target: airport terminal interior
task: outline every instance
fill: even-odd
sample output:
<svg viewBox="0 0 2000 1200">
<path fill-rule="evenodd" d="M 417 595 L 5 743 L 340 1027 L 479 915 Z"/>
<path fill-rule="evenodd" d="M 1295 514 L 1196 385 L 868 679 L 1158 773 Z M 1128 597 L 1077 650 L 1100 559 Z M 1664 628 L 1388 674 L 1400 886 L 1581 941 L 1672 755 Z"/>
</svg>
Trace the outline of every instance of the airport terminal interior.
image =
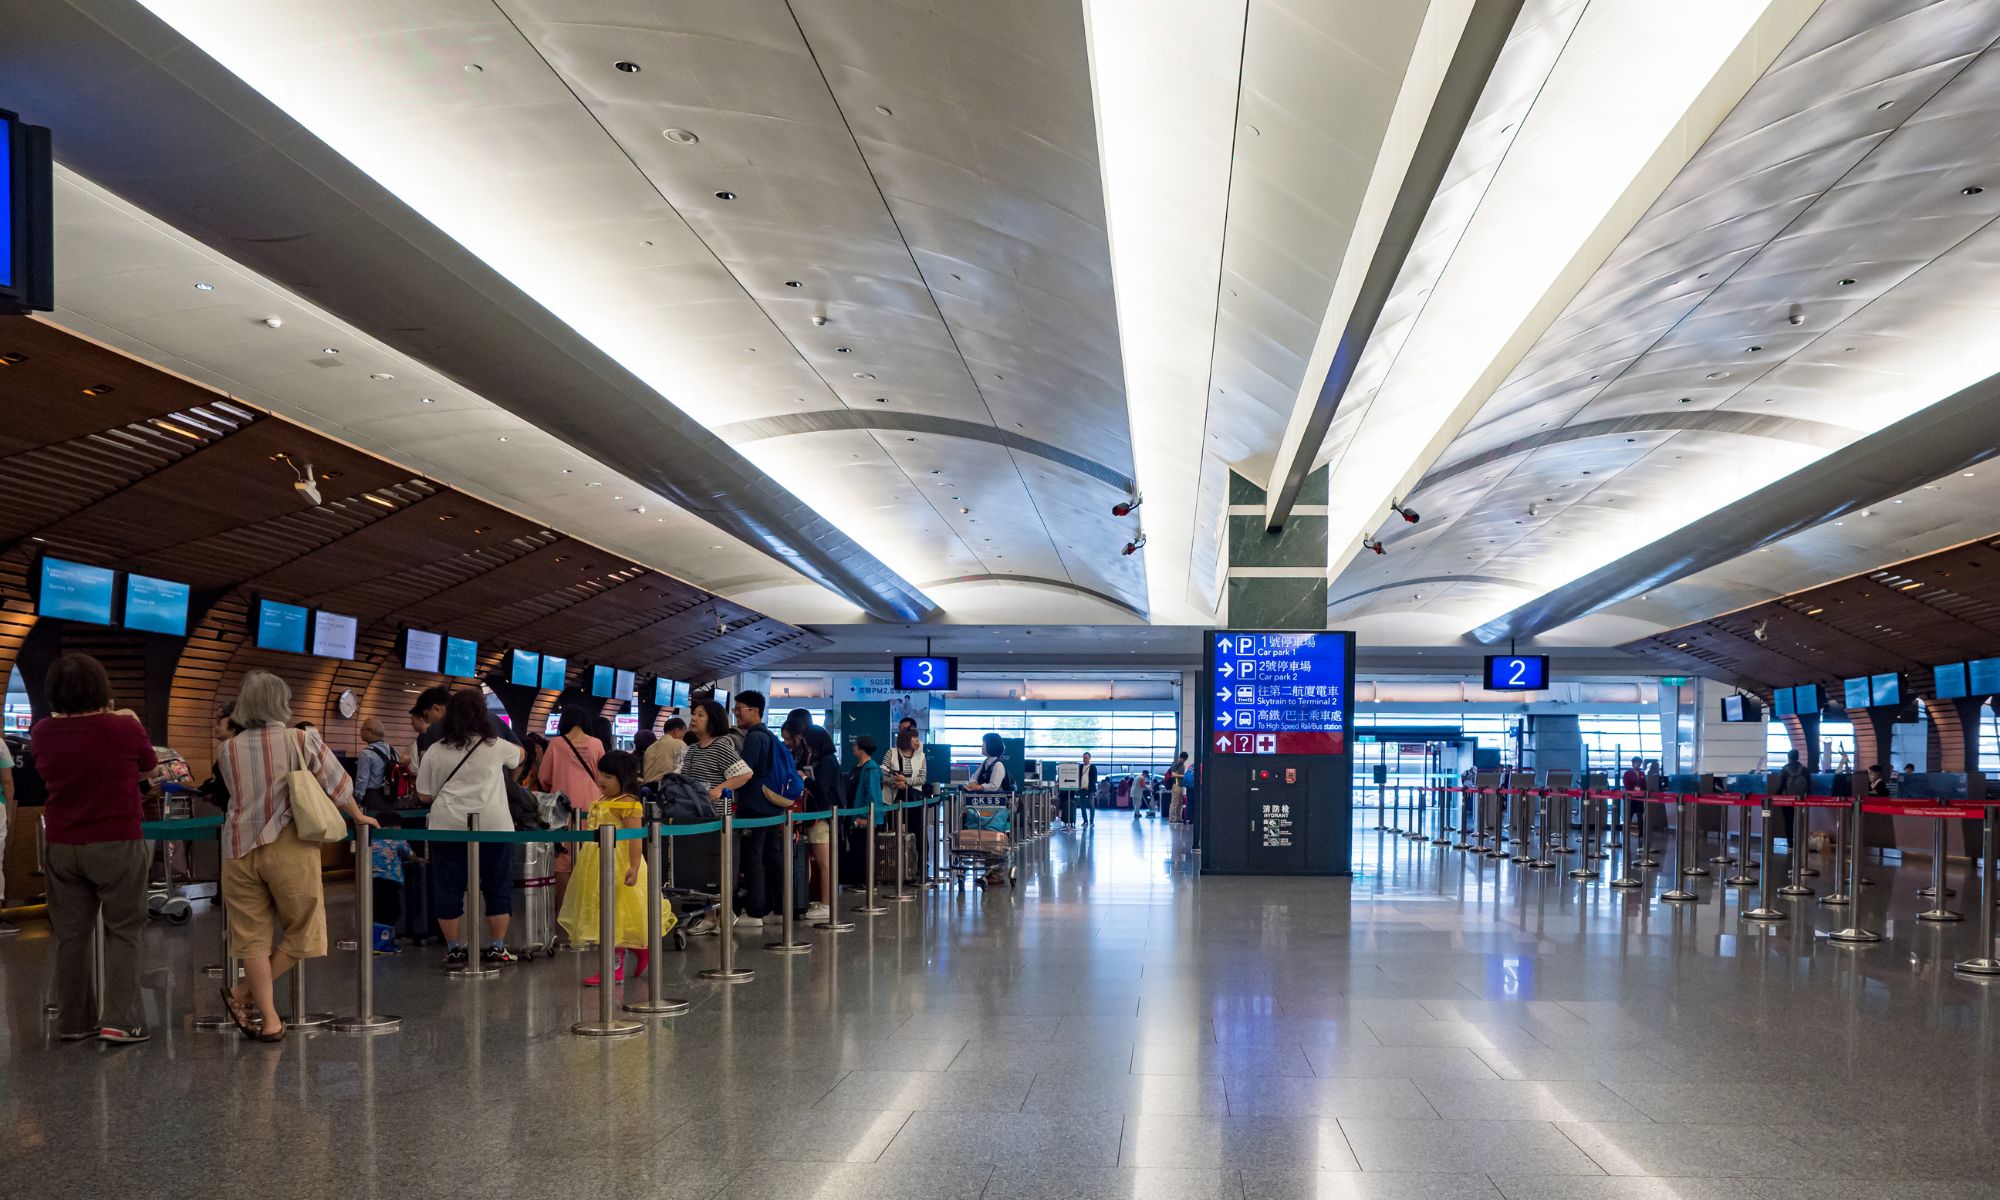
<svg viewBox="0 0 2000 1200">
<path fill-rule="evenodd" d="M 2000 0 L 36 0 L 0 22 L 0 1196 L 656 1197 L 669 1200 L 1953 1200 L 2000 1189 L 2000 133 Z"/>
</svg>

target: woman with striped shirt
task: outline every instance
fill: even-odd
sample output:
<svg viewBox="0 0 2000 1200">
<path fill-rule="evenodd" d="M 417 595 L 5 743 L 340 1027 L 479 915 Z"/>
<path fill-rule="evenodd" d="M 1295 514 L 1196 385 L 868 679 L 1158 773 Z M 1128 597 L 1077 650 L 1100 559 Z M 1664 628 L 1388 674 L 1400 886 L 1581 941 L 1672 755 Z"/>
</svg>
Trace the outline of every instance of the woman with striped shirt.
<svg viewBox="0 0 2000 1200">
<path fill-rule="evenodd" d="M 727 790 L 746 786 L 752 778 L 752 770 L 742 761 L 737 740 L 728 733 L 728 719 L 720 703 L 711 698 L 697 699 L 690 705 L 690 746 L 681 763 L 679 773 L 708 793 L 718 816 L 731 809 L 733 802 Z M 689 928 L 692 934 L 712 934 L 718 931 L 718 923 L 713 909 L 703 915 Z M 733 912 L 734 879 L 721 881 L 722 890 Z"/>
</svg>

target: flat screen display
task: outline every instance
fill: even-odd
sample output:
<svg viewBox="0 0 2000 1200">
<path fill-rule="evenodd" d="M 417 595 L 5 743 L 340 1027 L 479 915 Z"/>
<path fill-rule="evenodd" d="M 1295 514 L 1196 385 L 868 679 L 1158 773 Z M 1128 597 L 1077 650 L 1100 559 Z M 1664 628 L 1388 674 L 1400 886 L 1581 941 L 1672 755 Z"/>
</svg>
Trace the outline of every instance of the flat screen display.
<svg viewBox="0 0 2000 1200">
<path fill-rule="evenodd" d="M 478 643 L 473 640 L 446 636 L 443 657 L 443 673 L 449 676 L 464 678 L 474 678 L 477 672 Z"/>
<path fill-rule="evenodd" d="M 1843 680 L 1843 691 L 1844 707 L 1848 709 L 1866 709 L 1870 704 L 1870 681 L 1867 676 Z"/>
<path fill-rule="evenodd" d="M 1762 723 L 1764 719 L 1763 706 L 1755 698 L 1741 694 L 1736 694 L 1722 698 L 1722 720 L 1727 723 Z"/>
<path fill-rule="evenodd" d="M 619 670 L 615 673 L 614 686 L 614 696 L 621 701 L 631 701 L 636 699 L 636 672 L 625 670 Z"/>
<path fill-rule="evenodd" d="M 1824 702 L 1818 684 L 1797 685 L 1794 689 L 1794 705 L 1798 716 L 1818 716 L 1824 708 Z"/>
<path fill-rule="evenodd" d="M 1884 673 L 1871 676 L 1870 683 L 1871 705 L 1879 707 L 1896 707 L 1902 705 L 1901 686 L 1901 676 L 1896 673 Z"/>
<path fill-rule="evenodd" d="M 349 660 L 355 658 L 358 625 L 356 617 L 319 610 L 314 613 L 312 643 L 312 653 L 317 656 Z"/>
<path fill-rule="evenodd" d="M 566 685 L 567 663 L 566 657 L 544 654 L 541 659 L 540 689 L 562 691 Z"/>
<path fill-rule="evenodd" d="M 1778 718 L 1793 716 L 1797 713 L 1794 688 L 1789 687 L 1782 687 L 1774 690 L 1773 697 L 1773 717 Z"/>
<path fill-rule="evenodd" d="M 41 560 L 41 574 L 37 611 L 38 616 L 108 625 L 112 623 L 112 607 L 116 573 L 112 570 L 45 556 Z"/>
<path fill-rule="evenodd" d="M 1933 668 L 1935 696 L 1940 700 L 1959 699 L 1968 697 L 1967 663 L 1960 662 L 1940 665 Z"/>
<path fill-rule="evenodd" d="M 675 695 L 675 685 L 673 681 L 665 678 L 656 678 L 655 682 L 653 703 L 657 707 L 670 708 L 676 706 Z"/>
<path fill-rule="evenodd" d="M 616 671 L 612 667 L 604 665 L 593 665 L 589 695 L 595 697 L 609 699 L 614 693 Z"/>
<path fill-rule="evenodd" d="M 438 633 L 409 628 L 405 633 L 404 668 L 409 671 L 427 673 L 438 673 L 441 664 L 442 638 Z"/>
<path fill-rule="evenodd" d="M 1274 633 L 1228 632 L 1214 634 L 1207 684 L 1213 700 L 1209 747 L 1219 754 L 1343 755 L 1347 753 L 1346 722 L 1353 670 L 1353 636 L 1348 633 Z"/>
<path fill-rule="evenodd" d="M 899 656 L 894 659 L 896 687 L 902 691 L 951 691 L 957 689 L 958 661 L 955 657 L 921 657 Z"/>
<path fill-rule="evenodd" d="M 1743 699 L 1742 695 L 1733 695 L 1722 698 L 1721 709 L 1722 720 L 1727 723 L 1739 723 L 1745 720 Z"/>
<path fill-rule="evenodd" d="M 514 648 L 510 655 L 509 681 L 514 684 L 532 688 L 539 686 L 540 656 L 534 652 Z"/>
<path fill-rule="evenodd" d="M 0 110 L 0 311 L 46 310 L 53 307 L 53 225 L 52 172 L 49 130 L 19 122 L 13 113 Z"/>
<path fill-rule="evenodd" d="M 1510 656 L 1487 656 L 1485 662 L 1485 686 L 1487 690 L 1514 691 L 1540 691 L 1549 688 L 1549 658 L 1545 656 Z"/>
<path fill-rule="evenodd" d="M 257 648 L 305 654 L 307 641 L 308 610 L 304 607 L 263 599 L 259 603 L 256 627 L 256 644 Z"/>
<path fill-rule="evenodd" d="M 128 629 L 185 637 L 188 618 L 191 590 L 188 584 L 129 573 L 126 578 L 123 624 Z"/>
<path fill-rule="evenodd" d="M 1967 664 L 1969 693 L 1974 696 L 1982 696 L 2000 694 L 2000 658 L 1972 660 Z"/>
</svg>

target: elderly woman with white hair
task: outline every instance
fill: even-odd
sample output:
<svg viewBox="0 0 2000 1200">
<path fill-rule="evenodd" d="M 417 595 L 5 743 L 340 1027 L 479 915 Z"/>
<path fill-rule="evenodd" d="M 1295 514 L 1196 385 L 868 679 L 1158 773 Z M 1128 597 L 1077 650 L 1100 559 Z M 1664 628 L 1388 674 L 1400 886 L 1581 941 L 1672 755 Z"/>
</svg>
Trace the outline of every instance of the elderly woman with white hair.
<svg viewBox="0 0 2000 1200">
<path fill-rule="evenodd" d="M 222 746 L 218 765 L 232 799 L 221 834 L 222 867 L 221 892 L 227 914 L 231 954 L 243 961 L 246 984 L 222 989 L 229 1013 L 243 1034 L 264 1042 L 282 1041 L 286 1028 L 275 1007 L 275 981 L 303 960 L 326 955 L 327 941 L 319 845 L 302 841 L 294 828 L 287 776 L 298 769 L 312 772 L 329 798 L 358 824 L 377 825 L 357 804 L 350 778 L 314 729 L 291 730 L 290 692 L 283 679 L 259 669 L 244 676 L 231 718 L 242 731 Z"/>
</svg>

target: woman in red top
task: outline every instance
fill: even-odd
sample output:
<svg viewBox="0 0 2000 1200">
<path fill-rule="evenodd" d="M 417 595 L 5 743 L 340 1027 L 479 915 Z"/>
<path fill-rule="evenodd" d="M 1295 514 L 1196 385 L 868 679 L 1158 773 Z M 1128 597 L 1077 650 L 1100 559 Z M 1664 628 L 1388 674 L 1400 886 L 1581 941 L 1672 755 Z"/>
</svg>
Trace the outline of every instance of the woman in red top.
<svg viewBox="0 0 2000 1200">
<path fill-rule="evenodd" d="M 30 745 L 47 788 L 45 822 L 49 919 L 56 942 L 57 1035 L 66 1042 L 96 1037 L 121 1044 L 147 1040 L 138 992 L 138 941 L 147 919 L 146 894 L 149 859 L 141 831 L 141 786 L 158 765 L 143 725 L 128 711 L 112 712 L 108 678 L 102 665 L 88 655 L 68 654 L 54 662 L 46 678 L 46 695 L 53 715 L 33 725 Z M 92 931 L 101 910 L 104 927 L 104 994 L 94 995 L 90 967 Z"/>
</svg>

